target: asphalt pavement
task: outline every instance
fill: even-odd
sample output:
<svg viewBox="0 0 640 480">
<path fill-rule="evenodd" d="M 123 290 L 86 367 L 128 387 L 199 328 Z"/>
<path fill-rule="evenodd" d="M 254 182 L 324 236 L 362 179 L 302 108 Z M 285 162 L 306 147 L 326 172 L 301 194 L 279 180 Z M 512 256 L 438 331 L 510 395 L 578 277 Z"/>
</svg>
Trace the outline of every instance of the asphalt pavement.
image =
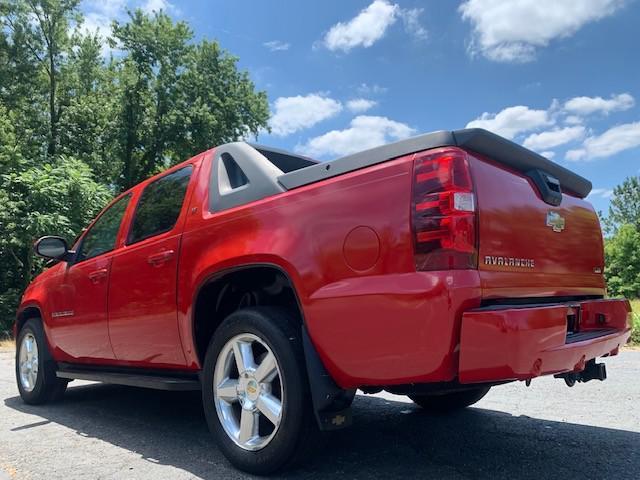
<svg viewBox="0 0 640 480">
<path fill-rule="evenodd" d="M 275 478 L 387 479 L 391 478 L 454 479 L 498 478 L 511 479 L 640 479 L 640 351 L 624 351 L 617 357 L 606 359 L 609 379 L 567 388 L 562 381 L 549 378 L 536 379 L 529 388 L 520 382 L 496 387 L 474 407 L 449 415 L 432 415 L 422 411 L 405 397 L 383 394 L 357 396 L 354 405 L 354 425 L 329 437 L 326 444 L 305 467 Z M 14 379 L 13 351 L 0 351 L 0 479 L 186 479 L 190 478 L 223 479 L 248 478 L 228 464 L 214 443 L 206 427 L 199 394 L 156 391 L 73 381 L 62 403 L 44 406 L 29 406 L 20 401 Z"/>
</svg>

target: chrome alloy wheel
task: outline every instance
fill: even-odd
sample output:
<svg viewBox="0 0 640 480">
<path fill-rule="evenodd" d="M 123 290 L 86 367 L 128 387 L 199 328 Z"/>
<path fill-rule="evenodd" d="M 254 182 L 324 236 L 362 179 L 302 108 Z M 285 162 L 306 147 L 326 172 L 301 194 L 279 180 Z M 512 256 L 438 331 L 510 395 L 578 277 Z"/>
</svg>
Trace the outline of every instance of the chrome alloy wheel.
<svg viewBox="0 0 640 480">
<path fill-rule="evenodd" d="M 36 340 L 32 333 L 26 333 L 21 341 L 19 355 L 19 373 L 21 385 L 25 391 L 30 392 L 35 388 L 38 374 L 38 348 Z"/>
<path fill-rule="evenodd" d="M 234 336 L 225 344 L 217 358 L 214 373 L 214 401 L 219 420 L 226 434 L 242 449 L 256 451 L 268 445 L 275 435 L 282 420 L 284 397 L 284 387 L 275 355 L 263 340 L 253 334 L 246 333 Z"/>
</svg>

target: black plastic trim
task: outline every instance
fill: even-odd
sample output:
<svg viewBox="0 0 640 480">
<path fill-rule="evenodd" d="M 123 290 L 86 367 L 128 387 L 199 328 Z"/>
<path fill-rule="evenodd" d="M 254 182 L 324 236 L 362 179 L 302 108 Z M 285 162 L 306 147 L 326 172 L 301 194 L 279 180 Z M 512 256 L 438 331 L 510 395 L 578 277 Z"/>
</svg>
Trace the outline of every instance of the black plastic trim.
<svg viewBox="0 0 640 480">
<path fill-rule="evenodd" d="M 545 203 L 555 206 L 559 206 L 562 201 L 562 188 L 559 180 L 543 171 L 539 169 L 533 169 L 526 172 L 526 176 L 532 180 L 540 193 L 542 198 Z"/>
<path fill-rule="evenodd" d="M 172 391 L 194 391 L 202 389 L 197 373 L 173 373 L 169 371 L 159 371 L 140 369 L 126 369 L 122 368 L 110 369 L 102 367 L 78 366 L 60 363 L 56 373 L 57 377 L 61 378 L 94 381 L 112 384 Z"/>
<path fill-rule="evenodd" d="M 590 192 L 592 188 L 591 182 L 577 174 L 516 143 L 483 129 L 464 129 L 451 132 L 457 146 L 485 155 L 498 162 L 511 167 L 525 174 L 531 170 L 541 170 L 557 179 L 565 190 L 569 190 L 582 198 L 586 197 Z"/>
<path fill-rule="evenodd" d="M 533 170 L 538 170 L 559 181 L 562 188 L 584 198 L 589 194 L 592 188 L 591 182 L 584 178 L 534 152 L 484 129 L 463 129 L 452 131 L 439 131 L 421 135 L 354 154 L 287 173 L 278 178 L 278 182 L 285 188 L 289 190 L 359 169 L 381 163 L 394 158 L 424 150 L 447 146 L 456 146 L 488 157 L 497 162 L 510 167 L 526 175 Z"/>
<path fill-rule="evenodd" d="M 345 391 L 338 386 L 324 366 L 303 324 L 301 328 L 305 360 L 310 386 L 312 401 L 319 428 L 324 431 L 340 429 L 351 425 L 352 419 L 350 401 L 356 391 Z"/>
<path fill-rule="evenodd" d="M 472 310 L 475 311 L 490 310 L 509 309 L 526 308 L 555 305 L 562 305 L 570 303 L 576 303 L 584 301 L 603 300 L 603 296 L 591 295 L 586 295 L 582 296 L 543 297 L 502 298 L 486 300 L 482 300 L 481 307 Z"/>
<path fill-rule="evenodd" d="M 620 331 L 614 328 L 607 328 L 605 329 L 589 330 L 573 333 L 567 333 L 565 344 L 570 344 L 584 341 L 602 337 L 613 334 L 619 333 Z"/>
<path fill-rule="evenodd" d="M 319 162 L 308 157 L 291 153 L 285 150 L 259 144 L 249 143 L 249 145 L 255 149 L 265 157 L 279 169 L 286 173 L 317 164 Z"/>
<path fill-rule="evenodd" d="M 445 130 L 421 135 L 397 142 L 374 148 L 330 161 L 311 166 L 282 175 L 278 178 L 278 182 L 288 190 L 353 171 L 362 168 L 381 163 L 406 154 L 439 147 L 455 145 L 455 140 L 451 132 Z"/>
</svg>

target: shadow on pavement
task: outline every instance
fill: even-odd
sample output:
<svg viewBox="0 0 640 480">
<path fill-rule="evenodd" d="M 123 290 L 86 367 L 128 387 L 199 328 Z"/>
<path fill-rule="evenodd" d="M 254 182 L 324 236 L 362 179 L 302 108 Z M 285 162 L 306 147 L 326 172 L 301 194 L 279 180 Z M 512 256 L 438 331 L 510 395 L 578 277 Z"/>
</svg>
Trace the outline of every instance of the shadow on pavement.
<svg viewBox="0 0 640 480">
<path fill-rule="evenodd" d="M 427 414 L 411 404 L 360 395 L 354 402 L 354 425 L 349 429 L 334 433 L 325 447 L 304 468 L 287 474 L 286 478 L 325 478 L 331 476 L 366 479 L 407 477 L 420 478 L 640 478 L 640 433 L 542 420 L 478 408 L 471 408 L 454 414 L 438 416 Z M 198 392 L 165 392 L 97 384 L 70 388 L 61 404 L 36 407 L 26 405 L 17 397 L 5 399 L 6 407 L 43 417 L 46 421 L 14 426 L 14 431 L 35 428 L 51 421 L 75 430 L 80 435 L 96 438 L 137 453 L 150 462 L 167 464 L 205 478 L 222 477 L 232 474 L 231 468 L 216 447 L 207 429 Z"/>
</svg>

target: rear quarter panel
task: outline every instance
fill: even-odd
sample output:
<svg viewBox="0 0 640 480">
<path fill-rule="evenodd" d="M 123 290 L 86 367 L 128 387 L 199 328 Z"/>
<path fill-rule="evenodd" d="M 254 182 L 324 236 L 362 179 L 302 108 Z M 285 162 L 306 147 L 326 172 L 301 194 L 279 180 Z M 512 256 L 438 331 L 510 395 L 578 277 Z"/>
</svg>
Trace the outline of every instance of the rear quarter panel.
<svg viewBox="0 0 640 480">
<path fill-rule="evenodd" d="M 259 263 L 275 264 L 286 271 L 294 283 L 311 337 L 330 373 L 344 387 L 368 384 L 402 383 L 414 380 L 451 379 L 455 374 L 457 341 L 455 323 L 463 310 L 480 303 L 477 271 L 415 273 L 409 217 L 413 155 L 402 158 L 330 179 L 241 207 L 214 213 L 208 211 L 208 181 L 212 156 L 204 161 L 198 186 L 192 201 L 182 244 L 178 283 L 180 287 L 178 302 L 181 334 L 186 355 L 193 368 L 198 368 L 197 354 L 193 348 L 192 308 L 199 286 L 218 271 L 238 266 Z M 356 240 L 344 242 L 351 233 Z"/>
</svg>

